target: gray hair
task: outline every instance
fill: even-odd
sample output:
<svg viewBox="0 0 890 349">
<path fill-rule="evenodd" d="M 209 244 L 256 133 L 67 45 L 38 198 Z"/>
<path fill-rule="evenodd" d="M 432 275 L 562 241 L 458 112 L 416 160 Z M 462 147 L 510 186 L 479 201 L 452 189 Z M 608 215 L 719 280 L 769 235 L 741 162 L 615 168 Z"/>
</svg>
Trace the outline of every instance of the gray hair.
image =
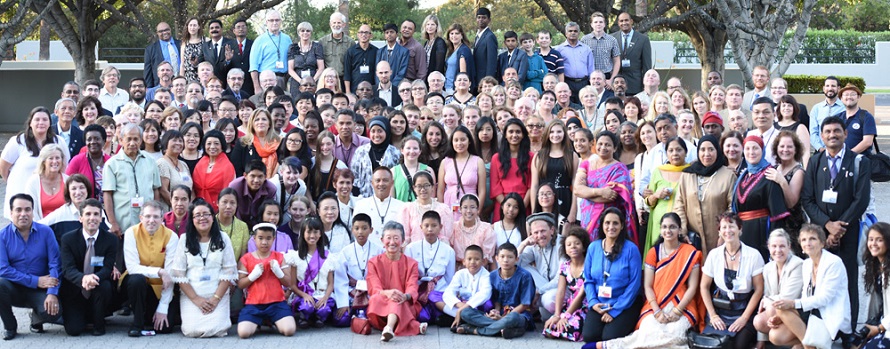
<svg viewBox="0 0 890 349">
<path fill-rule="evenodd" d="M 227 75 L 227 78 L 231 78 L 234 75 L 241 75 L 242 77 L 245 75 L 244 71 L 239 68 L 232 68 L 228 71 Z"/>
<path fill-rule="evenodd" d="M 438 75 L 442 77 L 443 78 L 445 78 L 444 74 L 440 73 L 442 72 L 436 71 L 434 71 L 430 73 L 429 76 Z"/>
<path fill-rule="evenodd" d="M 404 241 L 405 235 L 404 227 L 401 223 L 394 221 L 387 221 L 382 229 L 384 232 L 392 230 L 397 231 L 401 234 L 401 237 Z"/>
<path fill-rule="evenodd" d="M 163 208 L 159 202 L 155 200 L 145 200 L 142 205 L 142 209 L 141 209 L 140 213 L 144 213 L 146 208 L 147 208 L 151 207 L 159 210 L 163 212 Z"/>
<path fill-rule="evenodd" d="M 333 12 L 329 18 L 329 21 L 334 19 L 336 17 L 334 16 L 339 16 L 342 22 L 346 23 L 348 20 L 346 16 L 342 13 L 338 11 Z"/>
<path fill-rule="evenodd" d="M 792 242 L 792 240 L 790 236 L 787 232 L 787 231 L 781 228 L 772 231 L 769 235 L 767 243 L 771 243 L 773 239 L 777 238 L 781 238 L 785 239 L 789 247 L 791 246 Z"/>
<path fill-rule="evenodd" d="M 311 24 L 312 23 L 306 22 L 305 21 L 298 24 L 297 29 L 297 31 L 307 29 L 305 30 L 313 31 L 313 28 Z"/>
<path fill-rule="evenodd" d="M 573 21 L 571 21 L 565 24 L 565 28 L 566 32 L 569 28 L 573 28 L 575 27 L 580 28 L 580 25 L 577 23 Z"/>
<path fill-rule="evenodd" d="M 58 110 L 64 102 L 70 102 L 74 105 L 76 106 L 77 102 L 75 101 L 71 98 L 62 98 L 58 100 L 57 101 L 55 104 L 54 110 Z"/>
<path fill-rule="evenodd" d="M 122 126 L 120 131 L 120 135 L 124 135 L 128 133 L 134 129 L 138 130 L 139 135 L 141 136 L 143 132 L 143 129 L 137 124 L 139 123 L 128 123 L 130 122 L 126 123 Z"/>
</svg>

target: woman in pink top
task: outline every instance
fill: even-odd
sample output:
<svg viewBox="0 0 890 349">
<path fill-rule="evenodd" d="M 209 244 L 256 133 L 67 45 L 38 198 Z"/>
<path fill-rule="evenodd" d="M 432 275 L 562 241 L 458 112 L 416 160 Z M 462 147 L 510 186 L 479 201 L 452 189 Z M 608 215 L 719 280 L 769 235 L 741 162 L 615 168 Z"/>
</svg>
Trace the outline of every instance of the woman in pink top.
<svg viewBox="0 0 890 349">
<path fill-rule="evenodd" d="M 466 194 L 486 195 L 486 184 L 484 180 L 486 173 L 484 162 L 476 153 L 476 148 L 474 144 L 472 133 L 465 126 L 458 126 L 452 133 L 449 144 L 450 146 L 439 166 L 437 200 L 452 208 L 454 221 L 460 219 L 459 206 L 459 198 Z"/>
</svg>

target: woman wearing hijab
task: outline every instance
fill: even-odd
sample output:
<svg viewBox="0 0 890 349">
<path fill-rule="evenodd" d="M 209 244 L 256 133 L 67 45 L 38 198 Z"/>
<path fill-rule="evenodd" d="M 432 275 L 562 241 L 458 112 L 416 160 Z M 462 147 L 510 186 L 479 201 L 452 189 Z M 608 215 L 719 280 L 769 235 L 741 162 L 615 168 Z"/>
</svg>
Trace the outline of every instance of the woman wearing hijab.
<svg viewBox="0 0 890 349">
<path fill-rule="evenodd" d="M 354 154 L 353 160 L 350 168 L 355 175 L 355 186 L 360 189 L 361 197 L 369 197 L 374 194 L 371 184 L 371 178 L 374 169 L 380 166 L 391 168 L 399 164 L 401 155 L 397 147 L 391 145 L 391 129 L 389 121 L 385 116 L 376 116 L 369 121 L 368 126 L 370 142 L 357 148 Z"/>
<path fill-rule="evenodd" d="M 735 184 L 732 194 L 732 211 L 738 214 L 742 222 L 742 231 L 746 232 L 741 237 L 742 242 L 747 246 L 757 249 L 761 254 L 765 262 L 768 260 L 767 237 L 769 232 L 777 228 L 783 228 L 785 218 L 790 215 L 784 200 L 784 193 L 778 184 L 765 178 L 766 170 L 770 165 L 764 158 L 764 143 L 761 137 L 752 135 L 747 137 L 743 143 L 744 155 L 747 165 L 747 169 L 743 170 Z"/>
<path fill-rule="evenodd" d="M 719 223 L 717 219 L 719 215 L 728 211 L 732 200 L 732 187 L 736 180 L 734 172 L 726 167 L 726 159 L 719 144 L 719 140 L 712 135 L 706 135 L 701 138 L 697 150 L 699 159 L 685 169 L 681 175 L 674 210 L 680 217 L 683 231 L 690 231 L 697 232 L 702 240 L 701 249 L 706 259 L 707 253 L 718 245 L 719 233 Z"/>
</svg>

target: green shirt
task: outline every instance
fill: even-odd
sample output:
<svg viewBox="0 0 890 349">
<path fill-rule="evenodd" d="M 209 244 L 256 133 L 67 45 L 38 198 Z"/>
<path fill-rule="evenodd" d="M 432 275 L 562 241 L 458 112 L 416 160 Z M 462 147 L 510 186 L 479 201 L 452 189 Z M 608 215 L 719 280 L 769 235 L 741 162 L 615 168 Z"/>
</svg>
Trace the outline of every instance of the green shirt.
<svg viewBox="0 0 890 349">
<path fill-rule="evenodd" d="M 394 187 L 395 198 L 406 203 L 416 201 L 416 196 L 412 189 L 413 185 L 408 179 L 404 172 L 401 163 L 393 167 Z M 423 163 L 419 163 L 418 171 L 425 171 L 430 172 L 429 166 Z M 432 178 L 437 178 L 434 174 Z"/>
<path fill-rule="evenodd" d="M 113 214 L 121 230 L 124 231 L 140 222 L 139 217 L 141 205 L 134 207 L 133 203 L 141 200 L 142 204 L 146 201 L 155 199 L 154 190 L 160 188 L 161 184 L 158 168 L 155 161 L 143 151 L 139 151 L 135 160 L 127 156 L 123 150 L 109 159 L 103 168 L 102 187 L 102 192 L 112 192 L 114 212 L 108 214 Z"/>
</svg>

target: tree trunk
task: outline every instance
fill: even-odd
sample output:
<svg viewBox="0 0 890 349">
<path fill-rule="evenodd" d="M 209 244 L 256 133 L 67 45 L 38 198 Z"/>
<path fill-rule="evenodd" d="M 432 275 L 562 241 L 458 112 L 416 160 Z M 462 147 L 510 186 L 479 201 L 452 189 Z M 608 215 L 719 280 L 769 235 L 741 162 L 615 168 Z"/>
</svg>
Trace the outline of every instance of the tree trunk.
<svg viewBox="0 0 890 349">
<path fill-rule="evenodd" d="M 349 33 L 349 0 L 340 0 L 338 7 L 338 12 L 342 13 L 347 18 L 347 22 L 344 25 L 343 31 L 347 33 Z"/>
<path fill-rule="evenodd" d="M 648 1 L 646 0 L 636 0 L 635 3 L 636 16 L 643 17 L 647 16 L 648 14 Z"/>
<path fill-rule="evenodd" d="M 688 21 L 685 30 L 698 54 L 701 65 L 701 91 L 707 91 L 707 76 L 710 71 L 718 71 L 724 77 L 725 63 L 725 57 L 724 50 L 727 42 L 727 38 L 725 32 L 721 30 L 707 26 L 703 23 L 694 21 Z"/>
<path fill-rule="evenodd" d="M 50 59 L 50 45 L 51 29 L 49 25 L 42 19 L 40 24 L 39 41 L 39 60 L 45 61 Z"/>
<path fill-rule="evenodd" d="M 97 41 L 87 40 L 90 42 L 81 42 L 79 53 L 74 54 L 74 51 L 68 50 L 72 52 L 72 58 L 75 64 L 75 71 L 74 80 L 81 84 L 87 80 L 96 78 L 95 74 L 96 72 L 96 59 L 95 50 L 97 46 Z"/>
</svg>

